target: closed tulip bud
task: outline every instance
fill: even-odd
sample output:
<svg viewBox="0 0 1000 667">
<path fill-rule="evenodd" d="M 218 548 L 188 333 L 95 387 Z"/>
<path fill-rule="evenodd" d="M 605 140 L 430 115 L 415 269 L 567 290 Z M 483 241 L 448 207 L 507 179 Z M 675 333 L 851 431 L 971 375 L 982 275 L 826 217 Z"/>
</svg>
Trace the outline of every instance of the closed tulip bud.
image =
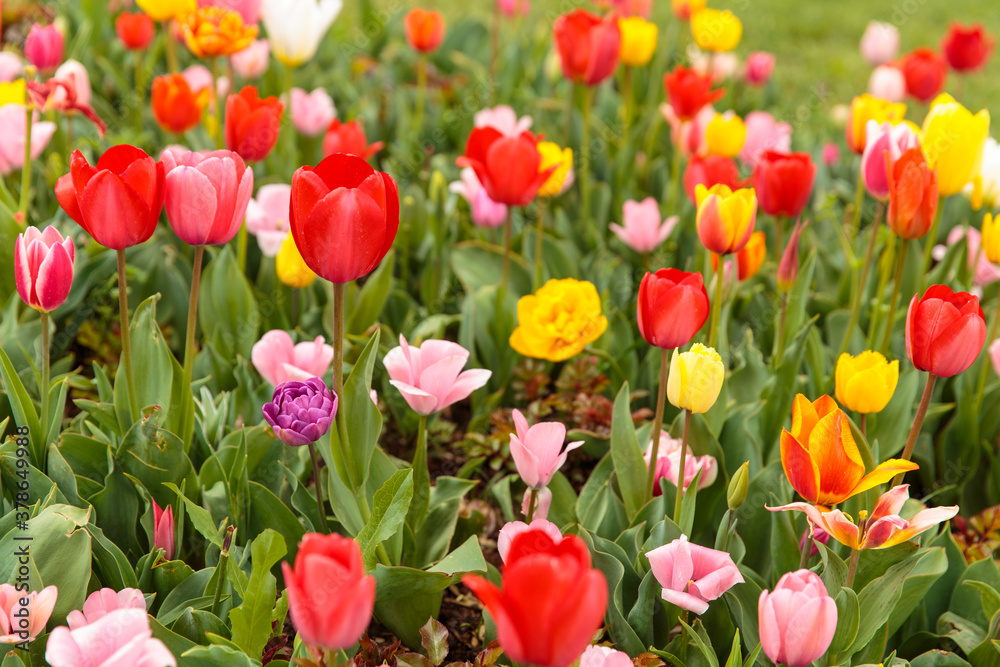
<svg viewBox="0 0 1000 667">
<path fill-rule="evenodd" d="M 734 191 L 724 185 L 720 184 L 708 189 L 701 185 L 696 186 L 697 214 L 697 229 L 699 237 L 705 248 L 720 255 L 740 252 L 747 243 L 754 230 L 757 208 L 757 198 L 753 188 L 745 188 Z"/>
<path fill-rule="evenodd" d="M 670 403 L 676 407 L 698 414 L 707 412 L 715 403 L 721 390 L 725 375 L 725 367 L 715 349 L 696 342 L 689 351 L 680 353 L 675 349 L 671 358 L 667 387 L 667 397 Z"/>
<path fill-rule="evenodd" d="M 728 507 L 731 511 L 735 511 L 741 507 L 747 498 L 749 481 L 749 463 L 748 461 L 741 465 L 731 478 L 727 491 L 727 503 Z"/>
<path fill-rule="evenodd" d="M 888 362 L 880 352 L 865 351 L 854 357 L 846 353 L 842 354 L 837 362 L 835 373 L 836 399 L 840 404 L 849 409 L 862 414 L 878 413 L 884 409 L 892 397 L 898 381 L 899 373 L 899 360 Z"/>
<path fill-rule="evenodd" d="M 565 78 L 575 83 L 591 86 L 597 85 L 613 74 L 617 66 L 621 40 L 621 36 L 617 21 L 614 15 L 605 18 L 579 8 L 558 17 L 552 27 L 556 48 Z"/>
<path fill-rule="evenodd" d="M 903 102 L 906 96 L 906 81 L 902 72 L 897 66 L 889 65 L 882 65 L 875 68 L 870 75 L 868 87 L 868 92 L 872 95 L 896 103 Z"/>
<path fill-rule="evenodd" d="M 791 125 L 786 122 L 778 122 L 770 113 L 763 111 L 753 111 L 746 115 L 745 123 L 748 135 L 740 152 L 739 158 L 746 166 L 754 167 L 763 153 L 770 150 L 785 153 L 791 152 Z"/>
<path fill-rule="evenodd" d="M 662 349 L 674 349 L 688 344 L 704 324 L 708 317 L 710 309 L 709 299 L 700 273 L 691 273 L 672 268 L 645 274 L 640 285 L 637 302 L 638 329 L 646 342 Z"/>
<path fill-rule="evenodd" d="M 691 30 L 694 41 L 700 49 L 705 51 L 722 52 L 730 51 L 736 48 L 742 36 L 742 23 L 731 11 L 703 8 L 691 15 Z"/>
<path fill-rule="evenodd" d="M 722 114 L 716 114 L 708 124 L 705 130 L 705 141 L 707 150 L 710 154 L 733 158 L 739 154 L 746 137 L 746 128 L 742 119 L 732 111 L 728 111 Z"/>
<path fill-rule="evenodd" d="M 887 225 L 899 237 L 912 240 L 925 236 L 931 228 L 937 212 L 939 189 L 936 170 L 929 167 L 921 148 L 913 148 L 904 152 L 889 172 L 889 204 L 886 216 Z"/>
<path fill-rule="evenodd" d="M 875 21 L 871 21 L 866 28 L 861 40 L 860 47 L 861 54 L 874 68 L 894 60 L 897 56 L 900 42 L 899 31 L 894 24 Z"/>
<path fill-rule="evenodd" d="M 267 33 L 272 52 L 281 63 L 290 67 L 295 67 L 313 59 L 324 36 L 342 9 L 343 4 L 342 0 L 264 0 L 261 10 L 261 20 Z"/>
<path fill-rule="evenodd" d="M 224 136 L 227 149 L 237 152 L 247 162 L 256 162 L 266 157 L 278 140 L 284 107 L 276 97 L 259 98 L 257 88 L 246 86 L 237 94 L 229 95 L 226 102 Z"/>
<path fill-rule="evenodd" d="M 817 169 L 808 152 L 786 153 L 768 150 L 763 152 L 759 158 L 753 172 L 754 189 L 759 201 L 760 209 L 769 215 L 793 217 L 799 216 L 809 202 L 815 180 Z"/>
<path fill-rule="evenodd" d="M 174 519 L 172 507 L 168 505 L 165 510 L 158 505 L 155 500 L 152 500 L 153 505 L 154 523 L 154 532 L 153 549 L 162 549 L 164 552 L 164 558 L 169 561 L 174 559 L 175 553 L 175 534 Z"/>
<path fill-rule="evenodd" d="M 194 93 L 185 77 L 180 74 L 156 76 L 152 84 L 152 107 L 154 118 L 163 129 L 176 134 L 182 134 L 198 125 L 201 121 L 202 113 L 209 100 L 211 92 L 206 88 Z"/>
<path fill-rule="evenodd" d="M 901 63 L 901 67 L 906 83 L 908 94 L 922 102 L 928 102 L 936 96 L 943 90 L 947 72 L 947 63 L 943 56 L 928 47 L 920 47 L 904 56 Z"/>
<path fill-rule="evenodd" d="M 941 378 L 954 376 L 968 369 L 977 358 L 985 343 L 986 331 L 984 316 L 977 297 L 965 292 L 954 292 L 945 285 L 933 285 L 926 290 L 923 296 L 913 295 L 907 314 L 905 336 L 907 353 L 916 368 Z"/>
<path fill-rule="evenodd" d="M 846 138 L 848 146 L 857 154 L 862 154 L 867 143 L 866 130 L 869 120 L 874 120 L 879 124 L 884 122 L 897 123 L 903 121 L 906 111 L 906 105 L 901 103 L 894 103 L 867 93 L 854 98 L 850 106 L 848 121 L 846 127 Z"/>
<path fill-rule="evenodd" d="M 1000 216 L 996 217 L 989 213 L 984 216 L 982 225 L 981 244 L 986 258 L 992 263 L 1000 265 Z"/>
<path fill-rule="evenodd" d="M 947 34 L 942 41 L 941 48 L 951 68 L 960 73 L 972 72 L 982 68 L 988 60 L 997 41 L 986 33 L 984 27 L 980 24 L 976 23 L 967 27 L 957 23 L 952 23 Z"/>
<path fill-rule="evenodd" d="M 960 192 L 979 171 L 990 124 L 989 112 L 985 109 L 973 114 L 949 95 L 943 94 L 934 99 L 929 112 L 924 120 L 922 146 L 930 167 L 937 170 L 938 188 L 941 196 L 948 196 Z"/>
<path fill-rule="evenodd" d="M 256 79 L 262 76 L 268 69 L 270 54 L 269 41 L 265 40 L 256 40 L 242 50 L 229 56 L 235 74 L 245 79 Z"/>
<path fill-rule="evenodd" d="M 69 293 L 74 275 L 75 248 L 71 238 L 62 236 L 54 226 L 47 226 L 43 232 L 34 227 L 29 227 L 17 237 L 14 254 L 14 268 L 16 287 L 21 298 L 30 307 L 43 312 L 49 312 L 62 305 Z"/>
<path fill-rule="evenodd" d="M 115 22 L 116 32 L 123 45 L 127 50 L 138 51 L 146 50 L 155 35 L 155 27 L 153 22 L 147 14 L 140 12 L 132 13 L 124 12 L 117 17 Z"/>
<path fill-rule="evenodd" d="M 775 56 L 769 52 L 759 51 L 748 54 L 744 74 L 745 81 L 752 86 L 765 86 L 770 79 L 775 66 Z"/>
<path fill-rule="evenodd" d="M 310 94 L 300 88 L 292 88 L 289 108 L 293 124 L 298 132 L 309 137 L 323 134 L 336 116 L 336 110 L 332 99 L 324 88 L 316 88 Z"/>
<path fill-rule="evenodd" d="M 282 283 L 290 287 L 299 288 L 307 287 L 315 281 L 317 274 L 310 269 L 303 259 L 292 236 L 288 234 L 284 239 L 276 256 L 276 275 Z"/>
<path fill-rule="evenodd" d="M 808 570 L 803 569 L 782 575 L 773 591 L 763 591 L 760 596 L 758 606 L 761 645 L 765 654 L 776 664 L 782 663 L 792 667 L 802 667 L 810 664 L 822 656 L 830 646 L 837 627 L 838 614 L 836 602 L 828 593 L 820 576 Z"/>
<path fill-rule="evenodd" d="M 235 152 L 223 150 L 205 153 L 190 151 L 182 147 L 166 149 L 161 156 L 165 171 L 165 205 L 168 221 L 179 238 L 190 245 L 223 245 L 231 240 L 240 228 L 253 192 L 253 172 Z"/>
<path fill-rule="evenodd" d="M 621 36 L 621 43 L 619 53 L 619 59 L 625 66 L 640 67 L 647 65 L 651 59 L 656 47 L 658 34 L 658 29 L 657 25 L 639 16 L 631 16 L 617 20 Z"/>
<path fill-rule="evenodd" d="M 427 10 L 418 7 L 410 10 L 404 18 L 406 38 L 412 48 L 421 53 L 430 53 L 436 50 L 444 39 L 445 31 L 445 25 L 443 16 L 439 11 Z"/>
<path fill-rule="evenodd" d="M 799 268 L 799 261 L 798 256 L 800 236 L 802 232 L 809 223 L 808 219 L 805 223 L 797 221 L 780 261 L 777 273 L 777 283 L 780 290 L 784 292 L 790 292 L 796 282 Z"/>
</svg>

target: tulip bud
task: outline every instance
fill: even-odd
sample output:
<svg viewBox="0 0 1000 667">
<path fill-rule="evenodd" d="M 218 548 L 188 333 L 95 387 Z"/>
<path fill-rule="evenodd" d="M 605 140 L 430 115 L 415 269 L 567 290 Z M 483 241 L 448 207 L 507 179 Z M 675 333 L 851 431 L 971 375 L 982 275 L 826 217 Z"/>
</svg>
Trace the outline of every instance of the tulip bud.
<svg viewBox="0 0 1000 667">
<path fill-rule="evenodd" d="M 982 227 L 981 245 L 986 258 L 991 262 L 995 264 L 1000 264 L 1000 216 L 994 217 L 991 213 L 986 213 L 983 220 Z"/>
<path fill-rule="evenodd" d="M 749 462 L 745 461 L 732 477 L 727 489 L 727 501 L 728 507 L 731 511 L 735 511 L 740 508 L 745 501 L 748 493 L 749 475 Z"/>
<path fill-rule="evenodd" d="M 625 18 L 619 18 L 618 23 L 621 36 L 621 41 L 619 53 L 619 59 L 625 65 L 635 67 L 642 67 L 649 63 L 656 48 L 658 32 L 657 25 L 644 19 L 640 16 L 632 16 Z"/>
<path fill-rule="evenodd" d="M 721 114 L 716 113 L 705 129 L 705 141 L 709 154 L 733 158 L 739 154 L 746 137 L 746 128 L 742 119 L 731 110 Z"/>
<path fill-rule="evenodd" d="M 796 281 L 799 267 L 798 254 L 799 239 L 802 231 L 809 223 L 808 219 L 804 224 L 797 221 L 791 236 L 780 261 L 777 274 L 777 281 L 779 289 L 784 292 L 790 292 Z"/>
<path fill-rule="evenodd" d="M 64 238 L 55 227 L 50 226 L 41 231 L 34 227 L 29 227 L 17 237 L 14 255 L 15 281 L 18 292 L 24 302 L 31 307 L 42 312 L 49 312 L 59 307 L 68 296 L 73 281 L 75 251 L 73 241 L 68 236 Z"/>
</svg>

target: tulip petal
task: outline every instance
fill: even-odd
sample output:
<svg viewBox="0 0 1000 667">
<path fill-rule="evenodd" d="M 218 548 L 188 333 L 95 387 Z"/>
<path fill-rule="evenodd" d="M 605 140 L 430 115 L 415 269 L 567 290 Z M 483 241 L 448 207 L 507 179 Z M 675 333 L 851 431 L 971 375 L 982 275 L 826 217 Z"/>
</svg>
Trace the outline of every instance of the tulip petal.
<svg viewBox="0 0 1000 667">
<path fill-rule="evenodd" d="M 492 375 L 492 371 L 485 369 L 471 369 L 461 372 L 448 392 L 442 400 L 442 408 L 466 398 L 474 391 L 486 385 L 489 379 Z"/>
<path fill-rule="evenodd" d="M 947 521 L 956 516 L 959 510 L 959 506 L 950 506 L 948 507 L 938 507 L 920 511 L 907 522 L 907 527 L 897 532 L 881 545 L 884 548 L 890 547 L 908 540 L 942 522 Z"/>
<path fill-rule="evenodd" d="M 877 466 L 874 470 L 863 477 L 852 491 L 850 495 L 852 496 L 888 482 L 898 474 L 900 474 L 918 469 L 919 465 L 911 461 L 900 459 L 889 459 Z"/>
<path fill-rule="evenodd" d="M 402 382 L 394 380 L 390 380 L 390 384 L 398 389 L 410 407 L 419 414 L 424 415 L 429 415 L 436 411 L 437 407 L 438 399 L 429 393 L 415 386 Z"/>
<path fill-rule="evenodd" d="M 53 244 L 39 268 L 34 288 L 34 293 L 41 307 L 45 311 L 53 310 L 63 303 L 68 296 L 72 283 L 74 271 L 73 261 L 62 244 Z"/>
<path fill-rule="evenodd" d="M 317 202 L 302 226 L 293 223 L 292 228 L 296 243 L 307 265 L 324 278 L 336 284 L 343 284 L 364 276 L 382 248 L 385 234 L 385 220 L 384 213 L 370 196 L 357 190 L 338 188 Z"/>
<path fill-rule="evenodd" d="M 212 234 L 220 198 L 212 179 L 199 169 L 191 166 L 178 166 L 170 171 L 166 178 L 168 193 L 166 200 L 167 217 L 171 227 L 180 239 L 190 245 L 204 245 Z"/>
<path fill-rule="evenodd" d="M 823 504 L 833 504 L 841 502 L 857 491 L 854 490 L 863 476 L 865 468 L 850 428 L 849 420 L 843 411 L 838 410 L 825 416 L 818 421 L 809 438 L 809 453 L 818 472 L 820 483 L 820 494 L 816 502 Z"/>
<path fill-rule="evenodd" d="M 90 212 L 88 218 L 99 213 L 101 218 L 100 227 L 92 227 L 88 230 L 100 244 L 113 249 L 124 249 L 144 240 L 137 237 L 139 224 L 145 224 L 149 214 L 148 206 L 133 189 L 125 185 L 119 177 L 109 171 L 99 171 L 88 183 L 85 189 L 79 193 L 79 202 L 81 210 Z"/>
<path fill-rule="evenodd" d="M 662 599 L 681 608 L 692 612 L 699 615 L 708 610 L 709 606 L 708 602 L 686 592 L 672 590 L 664 587 L 661 594 Z"/>
<path fill-rule="evenodd" d="M 820 475 L 819 470 L 810 453 L 801 443 L 788 432 L 783 430 L 780 439 L 780 446 L 782 466 L 791 486 L 804 498 L 815 503 L 820 493 Z"/>
</svg>

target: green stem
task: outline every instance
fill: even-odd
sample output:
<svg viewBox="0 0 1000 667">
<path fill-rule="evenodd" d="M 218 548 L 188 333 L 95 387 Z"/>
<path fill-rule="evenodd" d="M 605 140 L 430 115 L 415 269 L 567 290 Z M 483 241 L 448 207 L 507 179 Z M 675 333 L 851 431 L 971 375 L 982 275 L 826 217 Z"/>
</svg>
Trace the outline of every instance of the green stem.
<svg viewBox="0 0 1000 667">
<path fill-rule="evenodd" d="M 28 214 L 31 184 L 31 144 L 33 113 L 33 107 L 26 98 L 25 111 L 25 138 L 22 171 L 21 175 L 22 177 L 19 208 L 19 212 L 20 224 L 26 227 L 28 224 Z"/>
<path fill-rule="evenodd" d="M 877 334 L 881 319 L 881 301 L 891 273 L 891 268 L 896 249 L 896 236 L 891 234 L 884 250 L 879 264 L 879 281 L 876 288 L 875 297 L 869 324 L 869 330 L 867 338 L 867 349 L 874 349 Z"/>
<path fill-rule="evenodd" d="M 179 68 L 176 45 L 171 25 L 171 21 L 164 21 L 162 24 L 162 30 L 165 40 L 165 50 L 169 73 L 173 74 L 178 72 Z"/>
<path fill-rule="evenodd" d="M 542 273 L 543 265 L 542 258 L 544 250 L 544 205 L 543 200 L 539 199 L 536 226 L 536 245 L 534 261 L 534 278 L 533 287 L 536 292 L 541 287 L 542 281 Z"/>
<path fill-rule="evenodd" d="M 537 503 L 538 490 L 533 487 L 530 490 L 529 503 L 526 518 L 526 523 L 530 525 L 532 523 Z"/>
<path fill-rule="evenodd" d="M 855 197 L 853 207 L 853 216 L 850 235 L 852 243 L 859 232 L 861 219 L 861 213 L 863 205 L 865 192 L 863 174 L 863 170 L 859 169 L 856 187 Z"/>
<path fill-rule="evenodd" d="M 716 271 L 716 282 L 712 307 L 711 319 L 708 340 L 709 347 L 715 348 L 719 337 L 718 333 L 723 295 L 723 287 L 724 267 L 727 256 L 722 254 L 719 259 L 718 267 Z"/>
<path fill-rule="evenodd" d="M 334 328 L 333 389 L 339 398 L 343 391 L 343 355 L 344 333 L 344 301 L 345 285 L 336 283 L 333 285 L 334 303 Z"/>
<path fill-rule="evenodd" d="M 669 211 L 676 212 L 679 208 L 679 203 L 678 199 L 681 167 L 682 153 L 681 149 L 679 145 L 673 145 L 673 151 L 671 173 L 667 200 L 669 204 Z"/>
<path fill-rule="evenodd" d="M 124 249 L 117 249 L 118 284 L 121 336 L 122 344 L 122 355 L 125 367 L 125 375 L 130 411 L 130 420 L 133 425 L 141 416 L 140 409 L 135 387 L 132 362 L 126 277 L 126 262 Z"/>
<path fill-rule="evenodd" d="M 683 502 L 686 459 L 691 418 L 692 414 L 691 410 L 685 408 L 685 413 L 678 473 L 678 479 L 676 487 L 676 495 L 673 520 L 675 524 L 680 525 L 682 504 Z"/>
<path fill-rule="evenodd" d="M 312 464 L 314 481 L 315 493 L 320 521 L 320 526 L 323 533 L 328 534 L 329 530 L 326 518 L 325 504 L 323 498 L 319 463 L 315 448 L 315 442 L 308 445 Z"/>
<path fill-rule="evenodd" d="M 649 502 L 653 497 L 656 470 L 663 419 L 667 389 L 667 383 L 669 362 L 668 349 L 660 348 L 661 355 L 658 387 L 653 425 L 650 435 L 652 444 L 650 461 L 648 465 L 646 502 Z"/>
<path fill-rule="evenodd" d="M 134 121 L 134 128 L 138 134 L 142 130 L 142 114 L 144 98 L 142 86 L 143 72 L 143 61 L 142 52 L 137 50 L 133 52 L 134 60 L 134 88 L 135 94 L 133 119 Z"/>
<path fill-rule="evenodd" d="M 723 538 L 721 551 L 728 552 L 728 548 L 731 534 L 733 530 L 733 526 L 736 520 L 735 513 L 732 509 L 727 509 L 726 514 L 728 518 L 726 531 Z"/>
<path fill-rule="evenodd" d="M 901 456 L 903 460 L 909 461 L 912 455 L 913 450 L 921 428 L 932 396 L 936 378 L 933 374 L 928 373 L 924 391 L 919 404 L 918 409 L 909 433 Z M 904 473 L 899 473 L 892 481 L 890 488 L 899 485 L 903 482 Z"/>
<path fill-rule="evenodd" d="M 918 281 L 918 294 L 923 292 L 924 284 L 925 279 L 930 267 L 932 251 L 937 238 L 938 230 L 944 204 L 944 196 L 940 196 L 939 198 L 934 220 L 930 229 L 925 238 L 926 239 Z"/>
<path fill-rule="evenodd" d="M 851 554 L 846 584 L 845 584 L 848 588 L 852 588 L 853 586 L 857 570 L 860 554 L 860 550 L 856 549 L 853 549 Z"/>
<path fill-rule="evenodd" d="M 780 262 L 783 257 L 784 250 L 783 227 L 785 216 L 779 215 L 774 217 L 775 229 L 775 244 L 777 257 L 780 267 Z"/>
<path fill-rule="evenodd" d="M 505 297 L 508 285 L 512 235 L 512 211 L 513 207 L 508 207 L 507 218 L 504 227 L 504 250 L 501 281 L 499 293 L 499 301 L 502 303 Z"/>
<path fill-rule="evenodd" d="M 419 136 L 423 123 L 427 93 L 427 62 L 425 56 L 419 55 L 417 62 L 417 92 L 416 107 L 414 117 L 414 135 L 415 139 L 419 140 Z"/>
<path fill-rule="evenodd" d="M 237 235 L 237 256 L 239 272 L 245 274 L 247 261 L 248 235 L 248 231 L 244 220 L 241 225 Z"/>
<path fill-rule="evenodd" d="M 780 366 L 783 356 L 785 344 L 786 332 L 787 313 L 788 293 L 783 291 L 782 294 L 782 300 L 779 318 L 779 323 L 777 337 L 777 344 L 773 367 L 777 368 Z"/>
<path fill-rule="evenodd" d="M 623 117 L 622 148 L 627 150 L 630 142 L 630 129 L 632 113 L 632 67 L 625 65 L 623 73 L 622 91 L 623 105 Z"/>
<path fill-rule="evenodd" d="M 183 386 L 190 387 L 192 380 L 194 359 L 196 355 L 195 346 L 198 298 L 200 293 L 200 282 L 204 251 L 204 246 L 195 246 L 195 253 L 193 261 L 191 291 L 190 291 L 183 365 Z M 181 438 L 187 438 L 193 427 L 193 410 L 185 409 L 181 432 Z"/>
<path fill-rule="evenodd" d="M 47 435 L 51 421 L 49 417 L 49 402 L 50 374 L 50 317 L 47 312 L 41 311 L 40 316 L 42 331 L 42 348 L 41 352 L 42 360 L 42 370 L 40 391 L 41 403 L 41 416 L 43 431 Z M 49 443 L 42 443 L 46 449 Z M 44 465 L 40 467 L 44 470 Z"/>
<path fill-rule="evenodd" d="M 212 137 L 218 150 L 225 148 L 224 141 L 224 136 L 218 98 L 218 82 L 219 78 L 218 67 L 218 57 L 209 58 L 210 70 L 212 77 L 212 88 L 210 91 L 212 124 L 211 125 Z"/>
<path fill-rule="evenodd" d="M 897 264 L 892 294 L 890 298 L 889 307 L 885 330 L 880 348 L 883 355 L 889 352 L 899 294 L 901 289 L 901 284 L 905 267 L 905 262 L 909 241 L 908 239 L 902 239 L 899 255 L 897 259 Z"/>
<path fill-rule="evenodd" d="M 975 414 L 979 415 L 984 398 L 985 387 L 987 382 L 990 365 L 988 350 L 984 355 L 980 370 L 977 386 L 975 408 Z M 987 341 L 987 348 L 989 343 L 997 338 L 998 330 L 1000 326 L 1000 289 L 998 292 Z"/>
<path fill-rule="evenodd" d="M 222 593 L 226 586 L 228 577 L 227 564 L 229 556 L 229 551 L 235 531 L 235 527 L 231 525 L 227 528 L 227 533 L 220 553 L 220 557 L 217 569 L 218 574 L 211 611 L 216 616 L 220 616 L 221 601 Z"/>
<path fill-rule="evenodd" d="M 582 217 L 585 224 L 590 220 L 591 189 L 590 176 L 591 166 L 590 143 L 590 131 L 591 109 L 593 103 L 594 93 L 594 87 L 586 87 L 583 92 L 582 109 L 583 120 L 580 163 L 580 184 L 582 200 L 583 213 Z"/>
<path fill-rule="evenodd" d="M 859 422 L 858 426 L 861 433 L 867 440 L 867 413 L 861 413 L 859 417 Z"/>
<path fill-rule="evenodd" d="M 884 207 L 880 205 L 875 218 L 871 226 L 871 235 L 857 286 L 852 303 L 852 308 L 848 325 L 839 350 L 834 361 L 847 351 L 848 345 L 859 316 L 861 304 L 873 257 L 878 235 L 880 214 Z"/>
<path fill-rule="evenodd" d="M 813 537 L 810 530 L 810 533 L 807 537 L 803 545 L 800 556 L 799 569 L 804 569 L 807 567 L 813 545 Z"/>
</svg>

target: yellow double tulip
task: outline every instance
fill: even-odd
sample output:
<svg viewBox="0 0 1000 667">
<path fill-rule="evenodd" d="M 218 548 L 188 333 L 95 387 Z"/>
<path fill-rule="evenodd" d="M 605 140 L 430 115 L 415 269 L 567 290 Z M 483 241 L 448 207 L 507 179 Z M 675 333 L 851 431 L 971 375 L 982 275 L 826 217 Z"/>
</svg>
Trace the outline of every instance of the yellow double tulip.
<svg viewBox="0 0 1000 667">
<path fill-rule="evenodd" d="M 670 403 L 676 407 L 689 410 L 693 413 L 705 413 L 714 405 L 720 392 L 725 375 L 725 367 L 715 349 L 696 342 L 688 352 L 679 353 L 675 348 L 671 358 L 667 383 L 667 397 Z"/>
<path fill-rule="evenodd" d="M 521 355 L 557 362 L 571 358 L 583 350 L 585 346 L 600 337 L 608 326 L 607 318 L 602 314 L 600 298 L 593 283 L 571 279 L 553 280 L 544 284 L 535 294 L 522 297 L 517 304 L 518 325 L 509 339 L 511 347 Z"/>
<path fill-rule="evenodd" d="M 990 120 L 989 113 L 985 108 L 974 115 L 945 92 L 934 99 L 923 126 L 922 147 L 930 168 L 937 170 L 938 188 L 940 196 L 948 196 L 958 193 L 978 174 L 985 142 L 988 136 Z"/>
</svg>

